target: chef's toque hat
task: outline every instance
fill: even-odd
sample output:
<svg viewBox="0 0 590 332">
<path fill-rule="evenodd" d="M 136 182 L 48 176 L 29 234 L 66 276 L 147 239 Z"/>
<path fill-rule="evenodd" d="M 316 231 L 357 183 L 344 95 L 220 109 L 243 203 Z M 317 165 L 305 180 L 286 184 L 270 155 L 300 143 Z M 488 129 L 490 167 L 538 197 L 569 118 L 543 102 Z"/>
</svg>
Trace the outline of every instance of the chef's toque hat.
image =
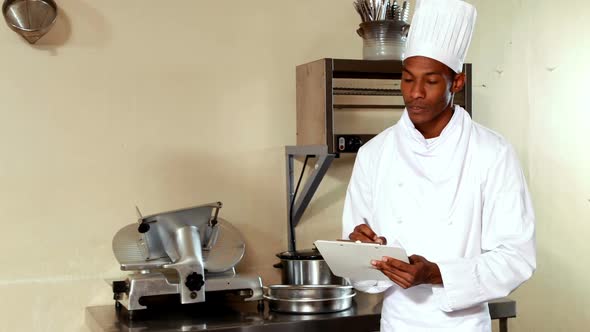
<svg viewBox="0 0 590 332">
<path fill-rule="evenodd" d="M 476 10 L 472 5 L 460 0 L 417 0 L 416 6 L 407 40 L 404 59 L 415 56 L 422 56 L 434 59 L 448 66 L 457 73 L 462 72 L 462 68 L 473 33 L 477 14 Z"/>
</svg>

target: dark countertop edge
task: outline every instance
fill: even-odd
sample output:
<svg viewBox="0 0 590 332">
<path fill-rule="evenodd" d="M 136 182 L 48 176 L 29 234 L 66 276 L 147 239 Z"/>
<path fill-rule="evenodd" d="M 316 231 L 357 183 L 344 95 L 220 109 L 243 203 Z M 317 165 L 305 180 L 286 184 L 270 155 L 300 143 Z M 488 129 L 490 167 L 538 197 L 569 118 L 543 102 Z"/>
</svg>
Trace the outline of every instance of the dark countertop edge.
<svg viewBox="0 0 590 332">
<path fill-rule="evenodd" d="M 367 322 L 379 322 L 380 318 L 380 312 L 366 312 L 356 314 L 352 316 L 325 316 L 319 315 L 313 319 L 305 320 L 284 320 L 270 321 L 264 320 L 260 321 L 236 323 L 236 326 L 229 326 L 209 329 L 212 331 L 242 331 L 253 330 L 260 331 L 260 329 L 274 329 L 284 327 L 287 332 L 291 326 L 297 326 L 302 328 L 308 325 L 318 325 L 331 323 L 338 321 L 345 325 L 345 321 L 361 320 Z M 112 305 L 93 306 L 85 308 L 85 324 L 91 331 L 110 332 L 117 332 L 121 329 L 113 328 L 112 325 L 105 329 L 100 324 L 99 320 L 104 319 L 117 321 L 117 316 L 114 304 Z M 508 298 L 504 298 L 488 302 L 489 306 L 491 320 L 500 319 L 516 318 L 516 302 Z"/>
</svg>

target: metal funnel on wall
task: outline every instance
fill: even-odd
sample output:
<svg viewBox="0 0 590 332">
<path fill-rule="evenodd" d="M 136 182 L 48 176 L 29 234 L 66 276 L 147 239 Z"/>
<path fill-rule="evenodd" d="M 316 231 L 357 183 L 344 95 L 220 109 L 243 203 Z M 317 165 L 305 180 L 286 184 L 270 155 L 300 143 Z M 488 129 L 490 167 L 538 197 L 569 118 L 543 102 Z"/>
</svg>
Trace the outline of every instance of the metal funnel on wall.
<svg viewBox="0 0 590 332">
<path fill-rule="evenodd" d="M 5 0 L 1 10 L 8 25 L 11 29 L 19 34 L 31 44 L 36 42 L 51 29 L 57 18 L 57 4 L 52 0 Z"/>
</svg>

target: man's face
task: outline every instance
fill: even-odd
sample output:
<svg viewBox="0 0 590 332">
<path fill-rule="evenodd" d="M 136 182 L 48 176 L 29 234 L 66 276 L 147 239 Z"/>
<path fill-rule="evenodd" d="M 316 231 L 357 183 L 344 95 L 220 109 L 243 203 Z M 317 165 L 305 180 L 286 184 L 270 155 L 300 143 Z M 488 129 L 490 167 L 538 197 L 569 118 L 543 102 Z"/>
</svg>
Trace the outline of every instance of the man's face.
<svg viewBox="0 0 590 332">
<path fill-rule="evenodd" d="M 426 57 L 416 56 L 404 60 L 401 84 L 401 89 L 403 97 L 410 118 L 416 127 L 427 125 L 436 121 L 446 109 L 449 109 L 454 91 L 454 81 L 456 76 L 452 70 L 445 65 L 435 60 Z"/>
</svg>

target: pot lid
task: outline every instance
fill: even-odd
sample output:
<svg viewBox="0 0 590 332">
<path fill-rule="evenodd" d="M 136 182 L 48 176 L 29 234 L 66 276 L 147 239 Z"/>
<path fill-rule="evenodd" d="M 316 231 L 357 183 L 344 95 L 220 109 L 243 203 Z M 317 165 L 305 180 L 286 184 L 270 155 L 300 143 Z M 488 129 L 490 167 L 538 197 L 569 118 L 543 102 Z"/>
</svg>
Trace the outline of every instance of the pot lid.
<svg viewBox="0 0 590 332">
<path fill-rule="evenodd" d="M 311 249 L 305 249 L 294 251 L 287 251 L 277 254 L 277 257 L 281 259 L 302 260 L 322 260 L 323 258 L 319 251 L 315 248 Z"/>
</svg>

